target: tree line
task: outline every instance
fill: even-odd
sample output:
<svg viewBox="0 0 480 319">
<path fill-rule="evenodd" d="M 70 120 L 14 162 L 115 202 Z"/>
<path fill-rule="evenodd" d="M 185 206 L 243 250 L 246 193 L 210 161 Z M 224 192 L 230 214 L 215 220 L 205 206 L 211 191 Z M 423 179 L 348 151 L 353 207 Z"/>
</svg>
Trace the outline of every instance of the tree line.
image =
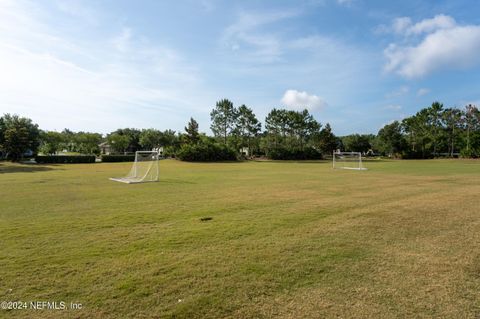
<svg viewBox="0 0 480 319">
<path fill-rule="evenodd" d="M 440 102 L 434 102 L 431 106 L 422 109 L 412 116 L 386 125 L 376 134 L 353 134 L 345 136 L 335 136 L 330 125 L 319 123 L 307 109 L 298 111 L 276 108 L 272 109 L 265 118 L 263 131 L 262 125 L 251 108 L 243 104 L 237 107 L 227 99 L 221 99 L 210 112 L 212 137 L 200 132 L 198 122 L 192 117 L 181 133 L 171 130 L 124 128 L 118 129 L 104 136 L 100 133 L 88 132 L 76 132 L 66 129 L 60 132 L 42 130 L 28 118 L 7 114 L 0 118 L 0 157 L 18 160 L 24 156 L 39 153 L 53 155 L 63 151 L 78 154 L 101 154 L 100 144 L 104 143 L 114 153 L 123 154 L 163 147 L 164 155 L 187 160 L 231 160 L 240 156 L 241 150 L 248 150 L 248 156 L 264 156 L 274 159 L 318 159 L 337 150 L 362 152 L 367 155 L 380 155 L 401 158 L 429 158 L 440 156 L 480 157 L 480 112 L 475 105 L 467 105 L 464 109 L 446 108 Z"/>
<path fill-rule="evenodd" d="M 455 157 L 476 158 L 480 157 L 480 112 L 478 108 L 471 104 L 462 109 L 444 107 L 443 103 L 435 102 L 429 107 L 423 108 L 414 115 L 406 118 L 401 121 L 395 121 L 382 127 L 376 136 L 371 136 L 369 148 L 383 155 L 400 158 L 414 158 Z"/>
</svg>

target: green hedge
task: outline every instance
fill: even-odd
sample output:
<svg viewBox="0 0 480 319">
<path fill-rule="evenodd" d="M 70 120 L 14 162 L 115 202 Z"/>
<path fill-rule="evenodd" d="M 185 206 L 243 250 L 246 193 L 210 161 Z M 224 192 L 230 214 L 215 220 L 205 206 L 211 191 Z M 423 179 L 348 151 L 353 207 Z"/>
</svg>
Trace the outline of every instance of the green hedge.
<svg viewBox="0 0 480 319">
<path fill-rule="evenodd" d="M 274 160 L 317 160 L 322 159 L 322 154 L 314 148 L 308 147 L 303 148 L 305 149 L 295 149 L 279 148 L 273 149 L 269 152 L 268 157 Z"/>
<path fill-rule="evenodd" d="M 101 158 L 102 162 L 131 162 L 135 161 L 135 155 L 102 155 Z"/>
<path fill-rule="evenodd" d="M 192 145 L 183 145 L 177 154 L 177 157 L 181 160 L 185 161 L 200 162 L 230 161 L 234 161 L 237 160 L 236 154 L 234 150 L 226 145 L 214 143 L 207 143 L 201 142 L 200 144 Z"/>
<path fill-rule="evenodd" d="M 36 163 L 42 164 L 49 163 L 95 163 L 96 156 L 92 155 L 50 155 L 48 156 L 36 156 L 35 159 Z"/>
</svg>

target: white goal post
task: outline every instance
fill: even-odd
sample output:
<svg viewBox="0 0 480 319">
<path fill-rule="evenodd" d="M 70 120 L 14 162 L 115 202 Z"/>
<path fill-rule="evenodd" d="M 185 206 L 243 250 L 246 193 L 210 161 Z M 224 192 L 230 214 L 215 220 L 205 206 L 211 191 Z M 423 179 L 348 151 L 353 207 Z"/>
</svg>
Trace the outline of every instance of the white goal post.
<svg viewBox="0 0 480 319">
<path fill-rule="evenodd" d="M 159 155 L 158 151 L 137 151 L 135 154 L 135 161 L 128 175 L 124 177 L 118 178 L 110 178 L 110 180 L 115 181 L 131 184 L 131 183 L 135 183 L 154 182 L 159 180 Z"/>
<path fill-rule="evenodd" d="M 362 159 L 362 154 L 359 152 L 347 152 L 333 151 L 333 169 L 340 169 L 363 170 L 368 170 L 363 166 Z"/>
</svg>

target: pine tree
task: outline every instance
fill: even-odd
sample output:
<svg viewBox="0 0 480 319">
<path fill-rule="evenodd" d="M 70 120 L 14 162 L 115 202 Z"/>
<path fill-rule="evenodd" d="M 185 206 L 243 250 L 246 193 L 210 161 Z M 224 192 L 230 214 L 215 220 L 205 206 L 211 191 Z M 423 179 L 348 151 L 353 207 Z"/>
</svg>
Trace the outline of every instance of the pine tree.
<svg viewBox="0 0 480 319">
<path fill-rule="evenodd" d="M 211 114 L 211 129 L 215 136 L 222 138 L 225 144 L 227 144 L 227 137 L 233 133 L 234 125 L 236 120 L 237 112 L 233 105 L 233 103 L 227 99 L 222 99 L 216 103 L 216 107 L 212 110 Z"/>
<path fill-rule="evenodd" d="M 243 146 L 247 145 L 250 153 L 252 150 L 252 139 L 258 135 L 261 129 L 261 123 L 260 123 L 251 109 L 244 105 L 241 105 L 238 109 L 236 122 L 235 133 L 238 134 L 242 141 Z"/>
<path fill-rule="evenodd" d="M 186 133 L 185 137 L 187 144 L 196 144 L 199 140 L 199 130 L 198 132 L 199 127 L 198 122 L 191 118 L 189 122 L 185 128 Z"/>
</svg>

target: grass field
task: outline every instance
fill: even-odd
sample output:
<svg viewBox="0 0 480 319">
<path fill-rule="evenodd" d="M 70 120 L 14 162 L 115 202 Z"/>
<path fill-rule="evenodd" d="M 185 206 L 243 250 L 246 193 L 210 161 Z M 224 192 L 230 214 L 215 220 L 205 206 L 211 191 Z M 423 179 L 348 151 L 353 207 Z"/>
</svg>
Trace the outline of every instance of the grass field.
<svg viewBox="0 0 480 319">
<path fill-rule="evenodd" d="M 308 318 L 338 317 L 349 318 L 480 318 L 480 160 L 382 161 L 365 163 L 369 171 L 333 171 L 329 162 L 260 162 L 197 164 L 166 160 L 161 162 L 161 182 L 129 185 L 109 181 L 108 177 L 121 176 L 128 172 L 130 163 L 35 166 L 0 163 L 0 301 L 61 301 L 82 303 L 83 310 L 0 310 L 0 317 L 31 318 Z"/>
</svg>

